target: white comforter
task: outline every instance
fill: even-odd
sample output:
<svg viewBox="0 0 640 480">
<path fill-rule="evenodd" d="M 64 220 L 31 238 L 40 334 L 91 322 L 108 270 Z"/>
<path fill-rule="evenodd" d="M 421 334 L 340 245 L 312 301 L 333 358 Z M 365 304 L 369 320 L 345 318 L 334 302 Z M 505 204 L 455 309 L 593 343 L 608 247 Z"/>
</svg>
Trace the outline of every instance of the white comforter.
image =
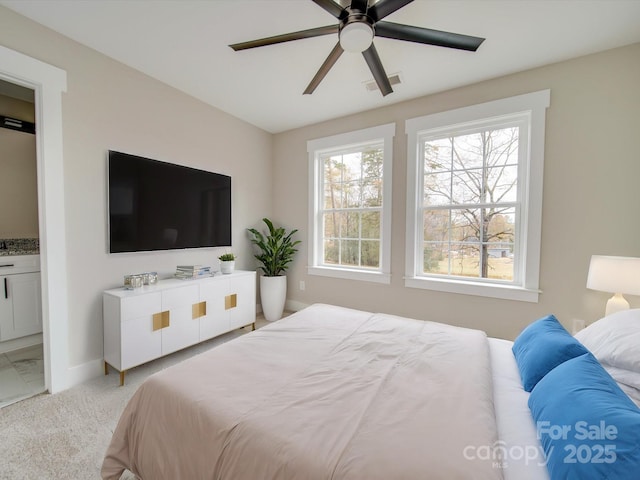
<svg viewBox="0 0 640 480">
<path fill-rule="evenodd" d="M 276 323 L 235 340 L 150 377 L 135 394 L 123 414 L 106 455 L 102 471 L 103 479 L 117 479 L 126 467 L 144 480 L 180 479 L 279 480 L 327 479 L 406 480 L 437 479 L 501 479 L 503 473 L 493 458 L 473 453 L 493 448 L 498 438 L 494 413 L 491 363 L 487 338 L 483 332 L 438 324 L 317 304 Z"/>
</svg>

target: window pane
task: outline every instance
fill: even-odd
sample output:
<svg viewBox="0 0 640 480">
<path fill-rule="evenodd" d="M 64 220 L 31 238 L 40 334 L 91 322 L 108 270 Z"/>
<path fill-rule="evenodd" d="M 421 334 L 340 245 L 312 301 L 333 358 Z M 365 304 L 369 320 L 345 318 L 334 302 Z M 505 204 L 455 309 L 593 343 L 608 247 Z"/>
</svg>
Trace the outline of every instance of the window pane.
<svg viewBox="0 0 640 480">
<path fill-rule="evenodd" d="M 342 204 L 342 187 L 341 183 L 342 179 L 342 171 L 336 162 L 334 158 L 328 158 L 324 160 L 324 177 L 323 181 L 324 189 L 324 208 L 341 208 Z"/>
<path fill-rule="evenodd" d="M 382 206 L 382 192 L 383 186 L 382 177 L 375 179 L 370 178 L 365 180 L 362 187 L 362 206 L 367 207 L 378 207 Z"/>
<path fill-rule="evenodd" d="M 475 242 L 464 242 L 455 245 L 452 247 L 451 258 L 451 271 L 452 275 L 471 277 L 479 277 L 480 269 L 480 251 L 479 244 Z"/>
<path fill-rule="evenodd" d="M 487 169 L 486 202 L 494 203 L 501 202 L 515 202 L 517 199 L 517 166 L 506 166 Z"/>
<path fill-rule="evenodd" d="M 423 252 L 423 272 L 431 274 L 440 274 L 449 275 L 449 260 L 448 243 L 434 242 L 425 242 Z"/>
<path fill-rule="evenodd" d="M 424 241 L 436 241 L 447 242 L 449 239 L 449 210 L 443 210 L 425 210 L 423 215 L 424 221 L 423 219 Z"/>
<path fill-rule="evenodd" d="M 342 160 L 344 165 L 345 173 L 345 180 L 360 179 L 361 177 L 361 159 L 362 155 L 359 151 L 355 153 L 352 153 L 343 155 Z"/>
<path fill-rule="evenodd" d="M 487 260 L 487 265 L 484 277 L 485 278 L 504 280 L 512 281 L 514 276 L 514 270 L 513 257 L 511 253 L 511 249 L 504 246 L 493 245 L 485 244 Z"/>
<path fill-rule="evenodd" d="M 361 189 L 360 180 L 342 184 L 343 194 L 343 208 L 357 208 L 361 206 Z"/>
<path fill-rule="evenodd" d="M 380 251 L 380 242 L 376 240 L 364 240 L 360 243 L 362 244 L 361 260 L 362 266 L 369 267 L 373 267 L 378 268 L 380 265 L 379 261 Z"/>
<path fill-rule="evenodd" d="M 342 208 L 342 184 L 338 183 L 329 183 L 325 182 L 324 187 L 324 209 L 333 209 Z"/>
<path fill-rule="evenodd" d="M 358 239 L 360 235 L 359 236 L 360 226 L 360 213 L 356 212 L 348 212 L 343 214 L 343 217 L 345 221 L 342 227 L 341 234 L 341 238 L 345 238 Z"/>
<path fill-rule="evenodd" d="M 362 221 L 361 230 L 361 237 L 368 239 L 380 239 L 381 235 L 380 228 L 380 212 L 364 212 L 361 217 Z"/>
<path fill-rule="evenodd" d="M 485 214 L 485 222 L 487 226 L 483 236 L 483 241 L 490 243 L 513 245 L 515 238 L 515 208 L 503 208 L 501 209 L 489 209 Z"/>
<path fill-rule="evenodd" d="M 513 165 L 518 163 L 518 138 L 519 130 L 516 126 L 510 128 L 498 129 L 485 132 L 486 167 L 502 167 L 508 165 Z"/>
<path fill-rule="evenodd" d="M 375 148 L 377 149 L 366 150 L 362 152 L 362 173 L 364 178 L 373 180 L 382 178 L 383 174 L 383 148 Z"/>
<path fill-rule="evenodd" d="M 446 138 L 444 139 L 440 139 L 428 141 L 424 143 L 424 172 L 434 172 L 447 170 L 451 170 L 451 160 L 452 152 L 450 139 Z"/>
<path fill-rule="evenodd" d="M 330 157 L 329 157 L 324 160 L 325 172 L 324 171 L 325 178 L 330 177 L 334 183 L 338 183 L 343 181 L 345 167 L 344 167 L 341 155 L 335 155 Z"/>
<path fill-rule="evenodd" d="M 483 278 L 514 281 L 514 256 L 515 234 L 515 226 L 516 208 L 494 208 L 488 209 L 485 213 L 485 223 L 487 226 L 484 232 L 483 257 L 484 258 L 482 274 Z"/>
<path fill-rule="evenodd" d="M 453 244 L 450 253 L 452 275 L 513 280 L 514 275 L 513 258 L 515 239 L 515 208 L 498 209 L 494 208 L 483 208 L 479 209 L 451 210 L 451 228 L 450 233 Z M 480 243 L 480 237 L 485 241 Z"/>
<path fill-rule="evenodd" d="M 480 209 L 453 209 L 451 212 L 451 240 L 454 242 L 480 242 L 481 222 L 481 213 Z"/>
<path fill-rule="evenodd" d="M 485 137 L 479 133 L 472 134 L 458 136 L 454 138 L 453 158 L 453 169 L 470 168 L 482 168 L 484 165 L 484 159 L 483 155 L 485 151 L 484 146 Z"/>
<path fill-rule="evenodd" d="M 447 205 L 451 203 L 451 172 L 446 172 L 442 173 L 428 173 L 424 175 L 424 181 L 423 185 L 424 191 L 424 206 Z"/>
<path fill-rule="evenodd" d="M 470 170 L 456 171 L 452 173 L 452 203 L 457 204 L 463 204 L 478 203 L 481 197 L 482 191 L 482 169 L 474 169 Z"/>
<path fill-rule="evenodd" d="M 323 215 L 324 219 L 324 238 L 336 238 L 340 236 L 340 226 L 345 222 L 343 218 L 344 214 L 339 212 L 333 212 L 329 213 L 326 213 Z"/>
<path fill-rule="evenodd" d="M 323 258 L 325 264 L 338 264 L 339 258 L 339 242 L 336 240 L 324 240 L 324 253 Z"/>
<path fill-rule="evenodd" d="M 341 264 L 344 265 L 359 266 L 359 240 L 341 240 Z"/>
</svg>

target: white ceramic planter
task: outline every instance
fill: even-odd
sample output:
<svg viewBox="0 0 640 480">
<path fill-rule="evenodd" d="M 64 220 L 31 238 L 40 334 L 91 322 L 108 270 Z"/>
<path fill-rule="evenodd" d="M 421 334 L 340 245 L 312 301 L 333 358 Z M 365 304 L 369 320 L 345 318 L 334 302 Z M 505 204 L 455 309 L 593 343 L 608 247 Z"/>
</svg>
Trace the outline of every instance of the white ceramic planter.
<svg viewBox="0 0 640 480">
<path fill-rule="evenodd" d="M 222 273 L 225 274 L 230 274 L 234 271 L 235 265 L 235 261 L 233 260 L 231 261 L 220 261 L 220 268 Z"/>
<path fill-rule="evenodd" d="M 274 277 L 260 276 L 260 287 L 261 303 L 264 316 L 267 321 L 274 321 L 282 318 L 286 299 L 287 281 L 286 276 L 276 276 Z"/>
</svg>

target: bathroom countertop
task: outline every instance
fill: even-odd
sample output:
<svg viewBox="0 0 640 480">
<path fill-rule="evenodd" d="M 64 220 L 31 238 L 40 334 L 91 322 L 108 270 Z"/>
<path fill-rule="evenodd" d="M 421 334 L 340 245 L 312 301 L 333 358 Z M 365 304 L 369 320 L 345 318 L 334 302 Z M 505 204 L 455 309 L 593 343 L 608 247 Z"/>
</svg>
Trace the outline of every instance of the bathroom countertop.
<svg viewBox="0 0 640 480">
<path fill-rule="evenodd" d="M 39 255 L 39 239 L 35 238 L 22 238 L 18 239 L 10 238 L 0 238 L 0 257 L 30 255 Z"/>
<path fill-rule="evenodd" d="M 0 250 L 0 257 L 16 256 L 31 255 L 39 255 L 39 250 L 15 250 L 11 249 L 13 250 Z"/>
</svg>

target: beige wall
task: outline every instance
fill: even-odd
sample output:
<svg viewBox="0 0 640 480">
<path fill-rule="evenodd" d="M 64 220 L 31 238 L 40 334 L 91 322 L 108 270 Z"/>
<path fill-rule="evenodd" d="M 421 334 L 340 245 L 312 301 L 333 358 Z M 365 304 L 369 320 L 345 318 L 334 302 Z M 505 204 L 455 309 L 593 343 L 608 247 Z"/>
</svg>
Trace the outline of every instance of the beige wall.
<svg viewBox="0 0 640 480">
<path fill-rule="evenodd" d="M 574 318 L 592 321 L 602 316 L 608 294 L 586 290 L 585 286 L 590 256 L 596 254 L 640 256 L 640 197 L 637 186 L 640 175 L 640 150 L 638 146 L 638 117 L 640 107 L 640 44 L 630 46 L 532 70 L 275 135 L 274 150 L 274 210 L 277 220 L 290 227 L 299 228 L 304 243 L 289 275 L 289 299 L 303 303 L 324 302 L 483 329 L 493 336 L 513 338 L 530 322 L 547 313 L 555 313 L 569 329 Z M 548 88 L 551 90 L 551 105 L 547 112 L 540 286 L 542 293 L 537 304 L 412 289 L 403 286 L 405 244 L 406 138 L 403 125 L 406 119 Z M 312 139 L 382 124 L 396 122 L 393 165 L 392 284 L 384 285 L 306 275 L 308 235 L 308 159 L 305 142 Z M 628 297 L 633 307 L 640 307 L 640 298 Z M 305 280 L 306 291 L 298 290 L 299 280 Z"/>
<path fill-rule="evenodd" d="M 0 238 L 38 238 L 38 215 L 36 161 L 36 140 L 35 135 L 4 128 L 0 128 Z M 34 123 L 34 104 L 0 94 L 0 115 L 6 116 Z"/>
<path fill-rule="evenodd" d="M 254 268 L 250 244 L 244 229 L 259 224 L 262 216 L 271 215 L 272 135 L 99 54 L 0 6 L 0 44 L 63 69 L 67 72 L 68 88 L 63 97 L 64 170 L 69 302 L 69 349 L 70 367 L 102 359 L 102 290 L 120 285 L 124 274 L 154 270 L 163 275 L 172 274 L 177 264 L 199 263 L 216 264 L 220 249 L 208 249 L 113 255 L 107 254 L 106 165 L 107 150 L 113 149 L 226 174 L 232 177 L 233 201 L 233 251 L 239 255 L 237 268 Z"/>
</svg>

